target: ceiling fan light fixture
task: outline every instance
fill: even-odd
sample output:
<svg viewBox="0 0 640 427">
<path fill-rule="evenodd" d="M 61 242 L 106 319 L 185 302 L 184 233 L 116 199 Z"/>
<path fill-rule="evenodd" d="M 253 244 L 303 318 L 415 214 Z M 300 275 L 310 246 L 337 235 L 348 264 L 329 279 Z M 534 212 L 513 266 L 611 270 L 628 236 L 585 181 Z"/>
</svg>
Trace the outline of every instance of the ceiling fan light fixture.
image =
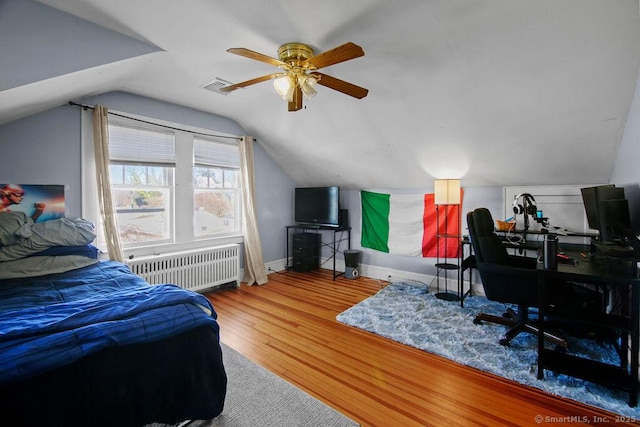
<svg viewBox="0 0 640 427">
<path fill-rule="evenodd" d="M 223 87 L 219 90 L 225 93 L 269 80 L 273 80 L 274 88 L 279 95 L 288 102 L 288 111 L 297 111 L 303 108 L 303 100 L 313 98 L 316 94 L 316 88 L 318 84 L 358 99 L 367 96 L 368 90 L 350 83 L 316 71 L 323 68 L 359 57 L 364 56 L 364 50 L 359 46 L 351 42 L 346 43 L 316 55 L 310 46 L 297 42 L 282 44 L 278 50 L 278 59 L 244 48 L 229 48 L 227 52 L 269 64 L 280 68 L 281 71 Z"/>
<path fill-rule="evenodd" d="M 315 88 L 317 84 L 317 80 L 315 77 L 307 75 L 302 75 L 298 77 L 298 83 L 304 95 L 305 99 L 309 100 L 313 98 L 317 93 Z"/>
<path fill-rule="evenodd" d="M 293 98 L 293 94 L 295 89 L 295 85 L 291 76 L 286 74 L 281 76 L 274 79 L 274 88 L 279 95 L 285 100 L 291 102 Z"/>
</svg>

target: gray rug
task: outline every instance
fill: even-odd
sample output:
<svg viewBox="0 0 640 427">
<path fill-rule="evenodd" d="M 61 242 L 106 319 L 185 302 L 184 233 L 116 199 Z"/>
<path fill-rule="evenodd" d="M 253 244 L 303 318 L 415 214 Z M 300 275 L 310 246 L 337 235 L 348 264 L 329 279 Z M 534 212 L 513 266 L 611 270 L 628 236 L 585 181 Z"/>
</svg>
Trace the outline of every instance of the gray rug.
<svg viewBox="0 0 640 427">
<path fill-rule="evenodd" d="M 276 375 L 256 364 L 226 345 L 222 344 L 223 359 L 228 378 L 227 394 L 223 413 L 213 420 L 197 420 L 178 424 L 175 426 L 196 427 L 354 427 L 359 425 L 327 405 L 304 392 Z M 169 427 L 162 424 L 152 424 L 146 427 Z"/>
<path fill-rule="evenodd" d="M 282 427 L 325 426 L 329 427 L 358 426 L 355 422 L 281 378 L 251 361 L 231 348 L 223 344 L 224 365 L 228 376 L 228 388 L 224 411 L 220 416 L 208 423 L 198 424 L 198 426 L 216 427 L 267 426 Z"/>
<path fill-rule="evenodd" d="M 336 317 L 338 321 L 447 358 L 461 364 L 498 375 L 520 383 L 638 420 L 640 416 L 640 409 L 628 407 L 628 393 L 612 389 L 574 378 L 546 371 L 544 380 L 537 380 L 537 337 L 528 333 L 521 334 L 507 347 L 499 345 L 498 341 L 506 330 L 505 326 L 488 323 L 473 325 L 474 316 L 480 312 L 500 314 L 505 311 L 505 305 L 489 301 L 483 297 L 474 296 L 466 299 L 463 309 L 458 302 L 449 302 L 437 299 L 426 291 L 426 287 L 408 283 L 392 283 L 373 296 L 350 308 Z M 568 342 L 571 353 L 611 363 L 618 363 L 619 359 L 612 346 L 597 343 L 592 340 L 569 338 Z"/>
</svg>

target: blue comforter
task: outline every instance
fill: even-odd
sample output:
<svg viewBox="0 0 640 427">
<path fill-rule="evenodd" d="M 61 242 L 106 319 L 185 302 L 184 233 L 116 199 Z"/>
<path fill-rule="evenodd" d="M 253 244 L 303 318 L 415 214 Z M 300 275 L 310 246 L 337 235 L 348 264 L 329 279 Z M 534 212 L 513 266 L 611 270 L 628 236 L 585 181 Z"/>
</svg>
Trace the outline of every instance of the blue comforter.
<svg viewBox="0 0 640 427">
<path fill-rule="evenodd" d="M 69 364 L 85 356 L 110 347 L 157 341 L 207 324 L 218 332 L 215 312 L 209 301 L 202 295 L 171 285 L 151 285 L 129 271 L 128 267 L 120 263 L 108 261 L 68 272 L 26 279 L 12 279 L 0 281 L 0 385 L 17 382 Z"/>
</svg>

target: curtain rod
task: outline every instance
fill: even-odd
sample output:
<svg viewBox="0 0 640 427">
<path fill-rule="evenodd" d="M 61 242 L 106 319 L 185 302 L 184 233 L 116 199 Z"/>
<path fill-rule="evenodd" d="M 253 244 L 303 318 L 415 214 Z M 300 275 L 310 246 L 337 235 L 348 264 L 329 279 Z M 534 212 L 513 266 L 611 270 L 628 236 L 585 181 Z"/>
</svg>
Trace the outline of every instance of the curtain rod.
<svg viewBox="0 0 640 427">
<path fill-rule="evenodd" d="M 166 125 L 156 123 L 132 117 L 108 111 L 108 114 L 140 122 L 179 131 L 186 131 L 182 129 Z M 218 138 L 222 138 L 238 140 L 242 140 L 242 138 L 237 136 L 218 135 L 198 132 L 187 131 L 194 134 L 214 137 Z M 88 105 L 80 104 L 72 101 L 68 101 L 69 105 L 81 107 L 85 110 L 89 109 L 92 110 L 96 108 Z M 256 141 L 255 137 L 252 141 Z"/>
</svg>

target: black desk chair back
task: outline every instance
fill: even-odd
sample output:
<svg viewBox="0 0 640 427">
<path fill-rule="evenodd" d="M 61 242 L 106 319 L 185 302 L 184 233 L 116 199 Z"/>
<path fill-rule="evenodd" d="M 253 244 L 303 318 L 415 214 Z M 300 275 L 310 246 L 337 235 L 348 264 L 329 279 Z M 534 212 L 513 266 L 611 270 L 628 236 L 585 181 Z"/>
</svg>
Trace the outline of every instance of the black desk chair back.
<svg viewBox="0 0 640 427">
<path fill-rule="evenodd" d="M 536 259 L 520 256 L 510 255 L 501 240 L 494 232 L 494 221 L 487 208 L 479 208 L 467 214 L 467 222 L 472 246 L 475 253 L 478 269 L 486 296 L 490 300 L 517 306 L 517 312 L 510 308 L 500 316 L 480 312 L 473 321 L 478 325 L 484 321 L 511 326 L 499 343 L 503 345 L 508 345 L 512 339 L 522 332 L 526 331 L 537 334 L 538 330 L 534 322 L 529 319 L 529 310 L 533 307 L 538 307 L 538 280 L 536 266 Z M 559 337 L 545 332 L 545 338 L 559 346 L 566 348 L 566 341 Z"/>
</svg>

